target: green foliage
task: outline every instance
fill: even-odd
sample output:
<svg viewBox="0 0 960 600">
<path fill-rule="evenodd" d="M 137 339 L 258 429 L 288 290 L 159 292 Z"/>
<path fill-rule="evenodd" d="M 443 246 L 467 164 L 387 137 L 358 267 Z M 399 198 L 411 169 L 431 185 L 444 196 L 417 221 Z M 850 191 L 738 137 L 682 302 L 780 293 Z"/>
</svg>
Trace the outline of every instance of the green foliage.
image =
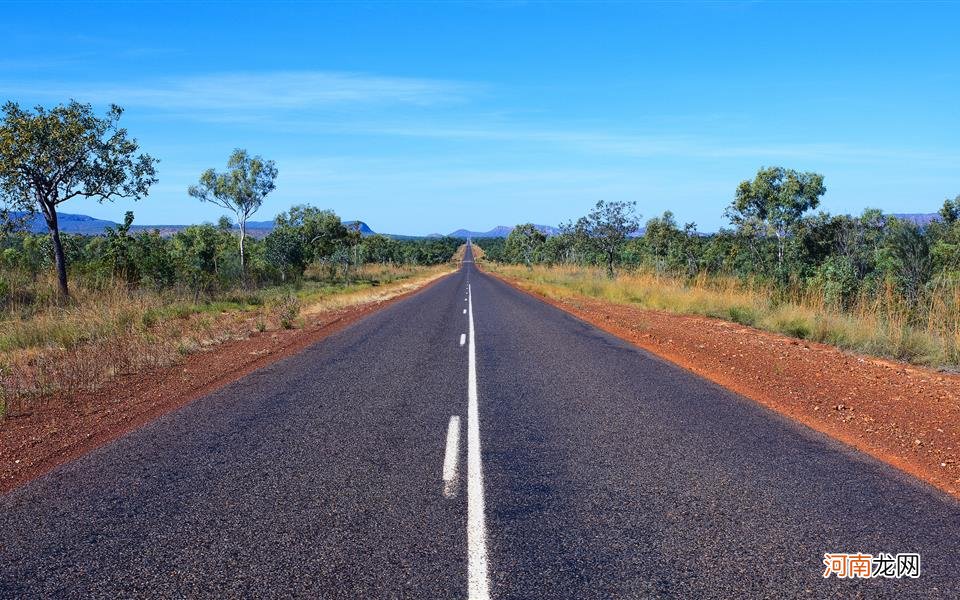
<svg viewBox="0 0 960 600">
<path fill-rule="evenodd" d="M 620 260 L 620 256 L 629 236 L 639 229 L 638 215 L 635 214 L 636 202 L 605 202 L 601 200 L 595 206 L 585 217 L 581 217 L 574 225 L 563 228 L 573 239 L 573 246 L 582 250 L 593 251 L 600 255 L 607 268 L 608 276 L 613 277 L 615 273 L 614 267 Z"/>
<path fill-rule="evenodd" d="M 202 292 L 209 292 L 219 275 L 221 267 L 227 260 L 222 249 L 226 233 L 211 225 L 191 226 L 175 234 L 171 240 L 170 249 L 170 256 L 178 275 L 198 297 Z"/>
<path fill-rule="evenodd" d="M 944 204 L 939 213 L 943 221 L 930 225 L 931 241 L 931 256 L 934 272 L 943 274 L 954 279 L 960 279 L 960 194 L 952 200 L 945 200 Z"/>
<path fill-rule="evenodd" d="M 879 267 L 885 278 L 896 282 L 897 286 L 910 302 L 916 302 L 932 276 L 932 265 L 928 235 L 916 225 L 896 219 L 890 219 L 887 234 L 884 239 L 879 258 Z"/>
<path fill-rule="evenodd" d="M 228 160 L 226 173 L 218 173 L 213 169 L 208 169 L 202 173 L 198 184 L 188 188 L 188 194 L 204 202 L 209 202 L 233 212 L 237 219 L 240 232 L 238 242 L 241 273 L 245 268 L 245 252 L 246 224 L 250 216 L 259 209 L 267 195 L 275 189 L 275 182 L 278 172 L 274 162 L 266 160 L 259 156 L 250 156 L 245 149 L 235 149 Z M 221 218 L 221 229 L 225 225 Z"/>
<path fill-rule="evenodd" d="M 90 105 L 72 102 L 49 109 L 38 106 L 32 111 L 23 109 L 12 101 L 3 106 L 3 119 L 0 128 L 0 224 L 8 229 L 21 223 L 13 215 L 13 211 L 22 211 L 28 219 L 39 211 L 43 216 L 50 231 L 60 293 L 64 298 L 69 295 L 67 279 L 67 254 L 58 229 L 57 206 L 75 197 L 93 198 L 101 202 L 118 198 L 139 199 L 147 195 L 150 186 L 157 181 L 155 167 L 156 160 L 145 154 L 137 154 L 139 148 L 136 140 L 128 137 L 126 130 L 117 126 L 123 110 L 114 104 L 105 117 L 97 117 Z"/>
<path fill-rule="evenodd" d="M 298 206 L 278 217 L 275 229 L 263 239 L 248 239 L 246 247 L 246 268 L 242 271 L 236 233 L 228 219 L 216 224 L 204 224 L 191 226 L 166 237 L 154 230 L 133 233 L 134 215 L 128 211 L 122 224 L 109 228 L 100 236 L 61 235 L 63 252 L 69 260 L 71 277 L 82 281 L 86 290 L 122 287 L 134 293 L 141 288 L 192 298 L 195 303 L 241 288 L 247 289 L 287 282 L 299 287 L 307 269 L 312 266 L 311 277 L 324 281 L 351 281 L 358 266 L 368 263 L 399 265 L 433 265 L 449 261 L 463 240 L 451 238 L 429 238 L 396 240 L 377 235 L 362 238 L 355 227 L 345 226 L 334 212 L 307 206 Z M 52 235 L 18 232 L 0 235 L 0 310 L 30 310 L 51 301 L 41 276 L 53 263 Z M 253 304 L 256 291 L 238 297 L 237 303 Z M 149 315 L 143 326 L 149 326 L 155 315 Z"/>
<path fill-rule="evenodd" d="M 822 175 L 810 172 L 802 173 L 780 167 L 760 168 L 754 180 L 743 180 L 738 187 L 734 199 L 725 213 L 741 235 L 751 240 L 775 237 L 777 244 L 777 270 L 783 272 L 788 236 L 795 233 L 803 214 L 817 207 L 821 197 L 826 191 Z"/>
<path fill-rule="evenodd" d="M 845 308 L 852 303 L 859 288 L 860 281 L 857 276 L 856 269 L 850 258 L 845 256 L 831 255 L 820 265 L 815 276 L 811 280 L 810 284 L 822 288 L 825 300 L 834 307 Z"/>
<path fill-rule="evenodd" d="M 726 213 L 736 228 L 707 235 L 698 233 L 693 222 L 680 227 L 670 211 L 647 221 L 642 235 L 633 236 L 632 206 L 598 204 L 587 216 L 562 226 L 559 233 L 525 246 L 532 226 L 522 226 L 506 239 L 474 239 L 490 261 L 523 264 L 605 266 L 609 274 L 615 265 L 697 283 L 701 277 L 734 277 L 748 287 L 755 285 L 771 291 L 770 300 L 774 305 L 804 302 L 811 297 L 835 312 L 861 310 L 872 303 L 883 310 L 894 329 L 931 326 L 946 318 L 937 335 L 951 337 L 951 314 L 955 314 L 960 277 L 960 196 L 945 201 L 937 220 L 923 226 L 884 215 L 880 210 L 868 209 L 858 216 L 807 213 L 816 208 L 825 189 L 822 176 L 777 167 L 760 169 L 755 178 L 741 183 Z M 815 339 L 830 338 L 808 319 L 785 315 L 768 324 L 771 329 L 799 337 Z M 756 324 L 760 317 L 755 310 L 739 307 L 714 315 L 745 324 Z M 910 356 L 912 341 L 898 334 L 904 350 L 895 355 Z"/>
<path fill-rule="evenodd" d="M 528 266 L 532 266 L 533 262 L 537 259 L 546 240 L 546 236 L 530 223 L 517 225 L 506 238 L 504 246 L 504 252 L 507 259 L 513 262 L 522 262 Z"/>
</svg>

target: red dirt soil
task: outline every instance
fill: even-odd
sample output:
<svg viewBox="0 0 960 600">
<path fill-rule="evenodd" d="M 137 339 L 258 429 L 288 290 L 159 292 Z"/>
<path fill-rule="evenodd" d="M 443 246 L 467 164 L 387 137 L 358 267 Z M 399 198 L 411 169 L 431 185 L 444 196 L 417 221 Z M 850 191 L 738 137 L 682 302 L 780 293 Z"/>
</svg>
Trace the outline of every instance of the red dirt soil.
<svg viewBox="0 0 960 600">
<path fill-rule="evenodd" d="M 55 468 L 224 386 L 256 370 L 301 351 L 380 309 L 427 288 L 444 277 L 440 277 L 418 288 L 387 299 L 309 315 L 303 328 L 255 333 L 244 339 L 230 341 L 213 347 L 207 351 L 187 356 L 182 362 L 151 371 L 121 376 L 97 391 L 79 394 L 65 402 L 52 402 L 43 408 L 21 416 L 11 416 L 0 422 L 0 494 L 7 492 Z"/>
<path fill-rule="evenodd" d="M 493 274 L 512 286 L 697 374 L 896 467 L 960 499 L 960 375 L 842 351 L 832 346 L 804 341 L 712 318 L 671 314 L 579 296 L 568 299 L 553 299 L 525 289 L 523 283 Z"/>
</svg>

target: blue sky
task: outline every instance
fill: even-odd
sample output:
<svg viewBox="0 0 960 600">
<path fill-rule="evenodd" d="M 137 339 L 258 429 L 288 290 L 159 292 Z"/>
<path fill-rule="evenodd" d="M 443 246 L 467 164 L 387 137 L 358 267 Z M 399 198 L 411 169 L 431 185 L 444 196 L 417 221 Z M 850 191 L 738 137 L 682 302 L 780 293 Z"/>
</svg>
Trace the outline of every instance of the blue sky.
<svg viewBox="0 0 960 600">
<path fill-rule="evenodd" d="M 346 219 L 363 218 L 376 231 L 421 234 L 529 221 L 554 225 L 583 214 L 598 200 L 635 200 L 645 219 L 667 210 L 709 232 L 726 224 L 722 214 L 738 183 L 766 164 L 822 172 L 828 189 L 822 208 L 832 212 L 858 212 L 869 206 L 893 212 L 931 212 L 960 191 L 960 45 L 956 41 L 960 4 L 942 2 L 479 3 L 211 2 L 8 3 L 0 24 L 0 99 L 48 106 L 74 97 L 103 109 L 113 101 L 126 109 L 122 123 L 160 163 L 160 181 L 144 201 L 100 205 L 73 199 L 61 209 L 116 220 L 132 207 L 141 225 L 215 220 L 223 210 L 189 199 L 185 190 L 208 167 L 222 168 L 231 149 L 239 146 L 278 162 L 278 188 L 254 218 L 264 220 L 298 202 L 331 208 Z"/>
</svg>

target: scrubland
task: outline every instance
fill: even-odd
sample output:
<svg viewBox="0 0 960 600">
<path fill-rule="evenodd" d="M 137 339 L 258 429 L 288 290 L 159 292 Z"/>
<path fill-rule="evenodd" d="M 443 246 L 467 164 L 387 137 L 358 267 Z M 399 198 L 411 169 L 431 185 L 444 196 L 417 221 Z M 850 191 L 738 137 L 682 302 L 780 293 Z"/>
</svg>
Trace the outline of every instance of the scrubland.
<svg viewBox="0 0 960 600">
<path fill-rule="evenodd" d="M 64 304 L 55 295 L 56 282 L 52 276 L 33 280 L 27 302 L 7 304 L 0 321 L 0 418 L 40 410 L 50 402 L 67 401 L 77 392 L 95 390 L 118 375 L 134 373 L 175 364 L 184 357 L 257 332 L 298 327 L 305 315 L 386 299 L 409 290 L 450 271 L 450 265 L 412 266 L 370 264 L 356 267 L 348 276 L 331 277 L 326 269 L 309 270 L 297 284 L 272 286 L 254 290 L 238 287 L 202 299 L 168 290 L 155 291 L 142 287 L 132 289 L 120 283 L 110 286 L 85 287 L 81 279 L 74 286 L 71 299 Z"/>
<path fill-rule="evenodd" d="M 604 269 L 582 266 L 523 266 L 487 262 L 485 268 L 519 282 L 526 288 L 549 297 L 583 296 L 650 309 L 718 318 L 802 339 L 826 343 L 845 349 L 922 365 L 955 369 L 960 365 L 960 286 L 945 286 L 931 293 L 923 305 L 909 304 L 892 285 L 884 286 L 879 293 L 862 293 L 842 308 L 831 302 L 823 291 L 806 287 L 784 288 L 757 280 L 703 274 L 693 278 L 673 276 L 642 269 L 624 271 L 609 279 Z"/>
</svg>

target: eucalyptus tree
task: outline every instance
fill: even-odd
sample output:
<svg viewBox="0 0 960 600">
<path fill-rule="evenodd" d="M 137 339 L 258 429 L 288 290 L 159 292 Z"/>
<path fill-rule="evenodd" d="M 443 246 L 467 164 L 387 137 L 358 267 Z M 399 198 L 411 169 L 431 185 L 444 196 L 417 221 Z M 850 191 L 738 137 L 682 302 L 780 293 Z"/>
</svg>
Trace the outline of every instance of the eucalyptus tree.
<svg viewBox="0 0 960 600">
<path fill-rule="evenodd" d="M 245 149 L 235 149 L 228 160 L 226 172 L 220 173 L 210 168 L 201 174 L 198 184 L 188 187 L 188 194 L 204 202 L 209 202 L 232 212 L 236 217 L 239 233 L 239 247 L 241 271 L 245 276 L 245 258 L 244 245 L 247 221 L 261 206 L 266 196 L 275 189 L 275 182 L 278 172 L 274 162 L 258 156 L 250 156 Z"/>
<path fill-rule="evenodd" d="M 636 203 L 619 201 L 605 202 L 600 200 L 588 215 L 579 219 L 574 228 L 581 236 L 585 236 L 589 243 L 602 257 L 607 267 L 607 273 L 612 279 L 615 275 L 614 266 L 618 262 L 621 252 L 629 237 L 637 233 L 639 228 L 639 215 L 635 213 Z"/>
<path fill-rule="evenodd" d="M 524 223 L 516 226 L 508 235 L 505 242 L 505 252 L 510 259 L 524 262 L 528 268 L 532 268 L 533 262 L 546 240 L 546 236 L 531 223 Z"/>
<path fill-rule="evenodd" d="M 139 144 L 117 125 L 124 110 L 113 104 L 104 117 L 97 116 L 91 105 L 72 101 L 49 109 L 39 106 L 32 110 L 21 108 L 16 102 L 8 102 L 3 106 L 0 127 L 0 220 L 6 228 L 23 223 L 39 211 L 43 216 L 51 236 L 60 298 L 69 298 L 66 260 L 58 222 L 58 206 L 76 197 L 91 198 L 100 202 L 122 198 L 137 200 L 147 195 L 150 186 L 156 182 L 155 158 L 139 152 Z"/>
<path fill-rule="evenodd" d="M 826 190 L 823 175 L 811 172 L 802 173 L 780 167 L 760 168 L 754 180 L 744 180 L 738 186 L 735 197 L 725 212 L 733 225 L 752 240 L 757 237 L 764 238 L 772 236 L 776 238 L 778 271 L 783 271 L 786 240 L 800 222 L 805 212 L 816 208 Z"/>
</svg>

